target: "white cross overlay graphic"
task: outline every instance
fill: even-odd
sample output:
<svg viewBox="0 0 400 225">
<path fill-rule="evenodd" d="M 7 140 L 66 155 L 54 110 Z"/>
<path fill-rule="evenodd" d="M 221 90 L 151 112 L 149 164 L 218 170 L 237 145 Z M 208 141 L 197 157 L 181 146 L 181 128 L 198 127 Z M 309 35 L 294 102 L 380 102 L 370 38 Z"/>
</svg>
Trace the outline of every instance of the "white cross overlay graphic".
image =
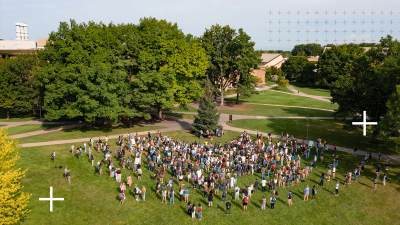
<svg viewBox="0 0 400 225">
<path fill-rule="evenodd" d="M 366 111 L 363 111 L 363 122 L 352 122 L 352 125 L 362 125 L 363 127 L 363 136 L 366 136 L 366 129 L 367 125 L 376 125 L 379 123 L 375 122 L 367 122 L 366 120 L 367 118 Z"/>
<path fill-rule="evenodd" d="M 64 198 L 53 198 L 53 188 L 54 187 L 50 186 L 50 197 L 48 198 L 39 198 L 39 201 L 50 201 L 50 212 L 53 212 L 53 201 L 64 201 Z"/>
</svg>

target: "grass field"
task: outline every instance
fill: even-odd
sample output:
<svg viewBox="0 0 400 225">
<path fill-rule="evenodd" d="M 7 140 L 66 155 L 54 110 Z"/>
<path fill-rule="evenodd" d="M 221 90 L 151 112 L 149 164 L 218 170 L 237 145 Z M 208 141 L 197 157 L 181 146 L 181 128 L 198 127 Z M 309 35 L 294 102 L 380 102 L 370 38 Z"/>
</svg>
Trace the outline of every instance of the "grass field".
<svg viewBox="0 0 400 225">
<path fill-rule="evenodd" d="M 37 119 L 39 118 L 33 117 L 17 117 L 15 118 L 8 118 L 10 119 L 4 118 L 0 118 L 0 122 L 19 122 L 32 120 Z"/>
<path fill-rule="evenodd" d="M 18 165 L 27 170 L 23 183 L 25 191 L 32 193 L 30 204 L 31 213 L 22 224 L 42 225 L 49 224 L 72 224 L 76 225 L 85 224 L 197 224 L 259 224 L 280 225 L 284 224 L 333 225 L 357 225 L 398 224 L 400 217 L 398 210 L 400 206 L 398 199 L 400 188 L 398 181 L 399 168 L 393 167 L 389 170 L 389 176 L 393 181 L 384 187 L 380 184 L 376 192 L 372 191 L 373 166 L 367 166 L 361 179 L 347 187 L 341 185 L 339 197 L 333 196 L 334 182 L 328 182 L 324 187 L 319 189 L 317 199 L 306 202 L 302 201 L 302 191 L 307 184 L 312 186 L 316 183 L 321 172 L 325 172 L 327 164 L 331 159 L 327 156 L 325 162 L 318 165 L 309 180 L 294 187 L 279 189 L 279 197 L 275 209 L 260 210 L 261 199 L 264 194 L 259 191 L 252 197 L 248 211 L 242 212 L 239 202 L 233 202 L 232 214 L 228 215 L 224 213 L 224 205 L 219 196 L 216 196 L 213 208 L 206 207 L 206 199 L 193 189 L 190 194 L 190 200 L 195 203 L 201 203 L 204 209 L 202 221 L 192 220 L 185 212 L 185 203 L 178 200 L 176 196 L 174 205 L 161 204 L 160 196 L 156 195 L 154 191 L 155 182 L 150 178 L 150 173 L 144 166 L 144 175 L 141 182 L 134 178 L 134 184 L 145 185 L 147 189 L 146 202 L 136 202 L 132 196 L 128 194 L 126 202 L 121 206 L 117 200 L 118 186 L 116 182 L 108 176 L 107 170 L 103 176 L 96 175 L 85 155 L 79 159 L 73 157 L 69 151 L 69 145 L 25 149 L 21 150 L 21 159 Z M 343 181 L 342 173 L 353 168 L 358 159 L 346 154 L 341 154 L 338 170 L 338 180 Z M 54 212 L 49 213 L 49 203 L 38 201 L 38 197 L 49 197 L 49 185 L 54 187 L 54 197 L 62 197 L 66 199 L 62 202 L 58 201 L 54 203 Z M 241 187 L 255 181 L 260 175 L 255 173 L 255 176 L 239 177 L 239 183 Z M 71 169 L 72 179 L 72 184 L 68 185 L 62 175 L 64 165 Z M 288 189 L 294 193 L 294 204 L 290 209 L 286 203 L 286 197 Z M 57 151 L 57 157 L 54 165 L 49 158 L 51 151 Z M 185 137 L 189 140 L 196 140 L 185 134 L 177 132 L 171 136 Z M 129 171 L 123 170 L 123 178 L 127 175 Z M 100 154 L 96 154 L 96 160 L 100 159 Z"/>
<path fill-rule="evenodd" d="M 287 86 L 282 87 L 280 86 L 276 86 L 271 89 L 271 90 L 284 91 L 282 92 L 292 93 L 288 88 Z"/>
<path fill-rule="evenodd" d="M 287 132 L 298 138 L 307 138 L 307 124 L 308 126 L 308 139 L 314 139 L 321 138 L 325 140 L 330 144 L 334 144 L 339 146 L 353 148 L 357 147 L 359 149 L 376 152 L 391 153 L 400 153 L 400 145 L 390 141 L 379 141 L 372 139 L 370 135 L 364 137 L 361 130 L 337 121 L 331 120 L 293 120 L 283 119 L 261 120 L 253 119 L 255 120 L 237 120 L 232 122 L 232 126 L 254 130 L 259 130 L 265 132 L 271 132 L 275 134 L 280 134 L 283 132 Z"/>
<path fill-rule="evenodd" d="M 219 112 L 230 114 L 256 115 L 263 116 L 298 116 L 319 117 L 328 117 L 333 116 L 333 112 L 319 110 L 302 108 L 288 107 L 273 106 L 263 105 L 249 104 L 243 103 L 238 105 L 232 104 L 227 104 L 222 107 L 218 107 Z"/>
<path fill-rule="evenodd" d="M 294 88 L 300 90 L 300 92 L 302 92 L 306 94 L 319 96 L 330 97 L 331 97 L 329 89 L 325 89 L 312 87 L 308 87 L 297 85 L 290 84 L 294 87 Z"/>
<path fill-rule="evenodd" d="M 296 106 L 310 107 L 335 110 L 338 106 L 329 102 L 325 102 L 305 97 L 298 96 L 282 93 L 266 90 L 268 91 L 263 91 L 246 98 L 240 99 L 244 102 L 260 103 L 273 104 L 283 105 Z M 229 101 L 233 101 L 235 99 L 228 98 Z"/>
<path fill-rule="evenodd" d="M 44 135 L 40 135 L 34 136 L 18 139 L 18 143 L 25 143 L 42 142 L 47 141 L 67 139 L 84 138 L 103 136 L 108 135 L 121 134 L 133 132 L 138 132 L 163 128 L 163 127 L 151 125 L 138 125 L 128 128 L 124 128 L 102 129 L 90 129 L 78 128 L 59 131 L 54 132 Z"/>
<path fill-rule="evenodd" d="M 192 142 L 203 143 L 207 142 L 208 143 L 225 143 L 230 141 L 236 138 L 240 135 L 240 133 L 231 131 L 224 131 L 224 135 L 221 137 L 215 137 L 212 139 L 203 138 L 199 138 L 188 131 L 175 131 L 173 132 L 167 132 L 162 135 L 165 135 L 171 137 L 175 139 L 187 142 Z"/>
<path fill-rule="evenodd" d="M 7 133 L 10 135 L 12 135 L 24 133 L 45 129 L 49 129 L 61 125 L 45 125 L 36 124 L 32 125 L 23 125 L 14 127 L 6 128 Z"/>
</svg>

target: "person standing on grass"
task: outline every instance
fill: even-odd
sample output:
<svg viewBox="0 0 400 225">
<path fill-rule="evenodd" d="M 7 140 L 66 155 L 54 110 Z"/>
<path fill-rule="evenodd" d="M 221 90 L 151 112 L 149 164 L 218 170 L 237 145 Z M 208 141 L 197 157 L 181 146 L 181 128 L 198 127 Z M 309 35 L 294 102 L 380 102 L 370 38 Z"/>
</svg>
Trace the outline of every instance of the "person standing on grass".
<svg viewBox="0 0 400 225">
<path fill-rule="evenodd" d="M 127 178 L 127 184 L 130 189 L 132 186 L 132 182 L 133 184 L 132 179 L 132 177 L 129 175 Z"/>
<path fill-rule="evenodd" d="M 317 192 L 316 187 L 314 184 L 311 191 L 311 199 L 315 199 L 316 197 Z"/>
<path fill-rule="evenodd" d="M 263 196 L 261 204 L 261 210 L 265 210 L 266 208 L 266 203 L 267 201 L 266 196 Z"/>
<path fill-rule="evenodd" d="M 275 208 L 276 198 L 274 194 L 270 197 L 270 205 L 271 209 L 274 209 Z"/>
<path fill-rule="evenodd" d="M 288 193 L 288 205 L 289 207 L 292 206 L 292 200 L 293 198 L 292 193 L 290 190 Z"/>
<path fill-rule="evenodd" d="M 202 204 L 198 204 L 198 207 L 196 208 L 196 212 L 198 220 L 202 220 L 202 215 L 203 209 L 201 205 Z"/>
<path fill-rule="evenodd" d="M 374 189 L 372 190 L 376 191 L 377 189 L 378 178 L 375 178 L 374 181 Z"/>
<path fill-rule="evenodd" d="M 66 167 L 65 166 L 64 172 L 64 176 L 66 180 L 68 183 L 69 184 L 71 184 L 71 174 L 70 170 Z"/>
<path fill-rule="evenodd" d="M 335 179 L 336 175 L 336 166 L 337 165 L 333 164 L 332 173 L 332 178 Z"/>
<path fill-rule="evenodd" d="M 310 189 L 308 185 L 307 185 L 305 189 L 304 190 L 304 198 L 303 196 L 304 201 L 307 201 L 309 199 Z"/>
<path fill-rule="evenodd" d="M 144 202 L 146 198 L 146 189 L 144 185 L 143 185 L 141 189 L 142 199 Z"/>
<path fill-rule="evenodd" d="M 245 195 L 242 200 L 243 210 L 246 211 L 247 211 L 249 201 L 249 197 L 246 195 Z"/>
<path fill-rule="evenodd" d="M 52 152 L 50 158 L 51 156 L 51 159 L 54 163 L 56 156 L 56 152 Z"/>
<path fill-rule="evenodd" d="M 320 177 L 319 187 L 320 185 L 322 187 L 324 185 L 325 175 L 323 172 Z"/>
<path fill-rule="evenodd" d="M 90 154 L 89 156 L 89 160 L 90 160 L 92 167 L 94 164 L 94 159 L 95 161 L 93 154 Z"/>
<path fill-rule="evenodd" d="M 266 186 L 267 182 L 265 178 L 264 179 L 263 178 L 261 182 L 262 188 L 262 192 L 265 192 L 266 188 Z"/>
<path fill-rule="evenodd" d="M 167 191 L 165 187 L 161 189 L 163 190 L 161 191 L 162 195 L 162 203 L 166 203 L 167 195 Z"/>
<path fill-rule="evenodd" d="M 338 196 L 339 194 L 339 184 L 340 186 L 339 181 L 336 181 L 335 190 L 335 196 Z"/>
<path fill-rule="evenodd" d="M 171 205 L 174 204 L 174 190 L 172 187 L 169 192 L 169 202 Z"/>
<path fill-rule="evenodd" d="M 192 208 L 191 215 L 192 219 L 195 219 L 196 215 L 196 211 L 197 209 L 195 204 L 193 203 L 192 207 L 190 208 Z"/>
<path fill-rule="evenodd" d="M 235 200 L 239 200 L 240 194 L 240 189 L 237 185 L 235 188 Z"/>
<path fill-rule="evenodd" d="M 141 168 L 141 166 L 139 163 L 137 166 L 137 177 L 140 182 L 143 172 Z"/>
<path fill-rule="evenodd" d="M 126 198 L 126 196 L 124 192 L 120 192 L 118 196 L 118 197 L 120 201 L 121 206 L 124 202 Z"/>
<path fill-rule="evenodd" d="M 383 186 L 387 185 L 386 184 L 387 179 L 387 175 L 388 174 L 384 173 L 382 181 Z"/>
<path fill-rule="evenodd" d="M 208 194 L 208 207 L 212 207 L 213 203 L 213 196 L 214 198 L 213 194 L 213 190 L 210 190 Z"/>
</svg>

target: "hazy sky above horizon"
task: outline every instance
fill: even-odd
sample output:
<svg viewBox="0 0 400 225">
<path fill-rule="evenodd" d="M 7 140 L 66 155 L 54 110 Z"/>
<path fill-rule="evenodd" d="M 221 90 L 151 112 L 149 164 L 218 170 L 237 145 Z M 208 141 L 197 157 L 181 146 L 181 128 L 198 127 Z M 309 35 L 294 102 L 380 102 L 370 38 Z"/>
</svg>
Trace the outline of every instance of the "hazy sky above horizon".
<svg viewBox="0 0 400 225">
<path fill-rule="evenodd" d="M 236 28 L 242 28 L 251 35 L 258 49 L 289 49 L 297 42 L 322 42 L 345 41 L 366 42 L 375 40 L 380 36 L 385 35 L 390 32 L 396 37 L 400 37 L 400 0 L 284 0 L 280 1 L 264 0 L 174 0 L 148 0 L 144 1 L 126 0 L 70 0 L 66 1 L 58 0 L 0 0 L 0 39 L 15 39 L 15 22 L 22 22 L 29 25 L 29 35 L 31 39 L 37 39 L 45 37 L 52 31 L 56 30 L 60 21 L 67 21 L 72 18 L 79 22 L 96 21 L 119 23 L 137 23 L 141 17 L 154 17 L 174 22 L 186 33 L 201 35 L 207 27 L 213 24 L 228 24 Z"/>
</svg>

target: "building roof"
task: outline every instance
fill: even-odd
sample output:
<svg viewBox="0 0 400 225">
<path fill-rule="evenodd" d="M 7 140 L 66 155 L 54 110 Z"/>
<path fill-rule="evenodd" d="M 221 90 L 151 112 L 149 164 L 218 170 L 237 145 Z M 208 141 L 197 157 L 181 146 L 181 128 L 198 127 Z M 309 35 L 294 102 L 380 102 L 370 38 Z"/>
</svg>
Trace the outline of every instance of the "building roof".
<svg viewBox="0 0 400 225">
<path fill-rule="evenodd" d="M 36 41 L 36 45 L 38 49 L 40 49 L 44 48 L 47 43 L 48 39 L 46 38 L 41 38 L 43 39 L 39 39 Z"/>
<path fill-rule="evenodd" d="M 36 49 L 36 43 L 35 41 L 23 40 L 1 40 L 0 43 L 0 50 L 32 50 Z"/>
<path fill-rule="evenodd" d="M 41 49 L 43 49 L 47 42 L 47 39 L 39 39 L 38 41 L 26 40 L 0 40 L 0 55 L 8 55 L 27 54 L 31 54 Z"/>
<path fill-rule="evenodd" d="M 278 53 L 262 53 L 261 57 L 262 61 L 262 63 L 267 63 L 271 61 L 280 56 L 282 55 Z"/>
<path fill-rule="evenodd" d="M 319 56 L 308 56 L 307 59 L 309 62 L 318 62 L 319 60 Z"/>
</svg>

